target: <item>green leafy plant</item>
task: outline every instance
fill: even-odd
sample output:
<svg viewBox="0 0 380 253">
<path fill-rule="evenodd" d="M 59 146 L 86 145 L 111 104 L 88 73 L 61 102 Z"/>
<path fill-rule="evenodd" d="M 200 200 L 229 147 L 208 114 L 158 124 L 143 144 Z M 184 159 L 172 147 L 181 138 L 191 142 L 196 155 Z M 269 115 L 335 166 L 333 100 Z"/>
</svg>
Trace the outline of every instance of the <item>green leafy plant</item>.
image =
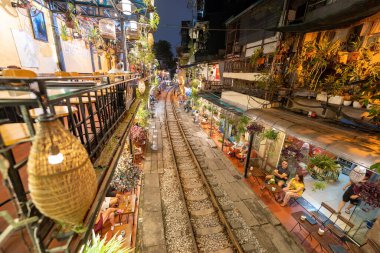
<svg viewBox="0 0 380 253">
<path fill-rule="evenodd" d="M 313 157 L 310 158 L 309 165 L 307 169 L 311 176 L 315 179 L 322 181 L 332 180 L 335 181 L 338 179 L 340 171 L 340 167 L 336 162 L 335 160 L 328 156 L 323 154 L 318 154 Z"/>
<path fill-rule="evenodd" d="M 269 140 L 276 141 L 278 138 L 278 134 L 280 133 L 272 129 L 264 131 L 263 137 L 264 137 Z"/>
<path fill-rule="evenodd" d="M 377 173 L 380 173 L 380 162 L 378 163 L 373 164 L 370 168 L 372 170 L 377 171 Z"/>
<path fill-rule="evenodd" d="M 312 191 L 315 192 L 319 190 L 325 190 L 325 189 L 327 186 L 325 182 L 321 181 L 317 181 L 315 182 L 314 182 L 312 187 Z"/>
<path fill-rule="evenodd" d="M 256 64 L 258 59 L 262 57 L 263 57 L 263 50 L 261 49 L 256 49 L 252 55 L 251 55 L 250 59 L 250 63 L 252 64 Z"/>
<path fill-rule="evenodd" d="M 149 23 L 152 30 L 155 31 L 157 30 L 160 20 L 160 18 L 157 12 L 155 10 L 152 14 L 153 16 L 152 20 L 151 18 Z"/>
<path fill-rule="evenodd" d="M 91 241 L 88 241 L 86 245 L 78 252 L 81 253 L 127 253 L 132 252 L 128 249 L 125 249 L 125 248 L 124 244 L 123 246 L 124 240 L 118 240 L 117 238 L 117 234 L 112 237 L 107 243 L 106 239 L 108 238 L 104 237 L 102 240 L 99 235 L 95 235 L 94 230 L 92 233 L 92 237 Z"/>
<path fill-rule="evenodd" d="M 67 41 L 69 40 L 69 36 L 68 32 L 67 27 L 66 25 L 62 24 L 60 28 L 60 35 L 63 41 Z"/>
</svg>

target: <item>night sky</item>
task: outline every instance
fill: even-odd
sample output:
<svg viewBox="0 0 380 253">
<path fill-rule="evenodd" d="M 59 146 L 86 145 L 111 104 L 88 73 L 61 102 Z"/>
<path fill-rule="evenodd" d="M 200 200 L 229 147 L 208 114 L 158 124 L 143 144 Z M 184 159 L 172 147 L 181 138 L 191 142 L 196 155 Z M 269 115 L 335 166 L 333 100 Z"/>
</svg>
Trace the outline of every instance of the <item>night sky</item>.
<svg viewBox="0 0 380 253">
<path fill-rule="evenodd" d="M 191 20 L 191 9 L 187 9 L 187 0 L 155 0 L 155 5 L 157 6 L 157 10 L 160 17 L 160 23 L 156 32 L 154 35 L 155 37 L 155 41 L 162 40 L 166 40 L 170 42 L 172 46 L 172 52 L 176 56 L 175 49 L 180 43 L 180 26 L 182 20 Z M 171 27 L 175 25 L 176 27 Z M 166 27 L 169 25 L 170 27 Z"/>
</svg>

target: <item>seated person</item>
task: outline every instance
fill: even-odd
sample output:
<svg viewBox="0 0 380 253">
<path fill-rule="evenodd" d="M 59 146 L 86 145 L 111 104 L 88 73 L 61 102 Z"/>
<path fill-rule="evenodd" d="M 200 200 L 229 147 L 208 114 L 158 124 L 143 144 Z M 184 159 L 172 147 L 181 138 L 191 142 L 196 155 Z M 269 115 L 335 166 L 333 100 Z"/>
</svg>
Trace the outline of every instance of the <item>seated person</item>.
<svg viewBox="0 0 380 253">
<path fill-rule="evenodd" d="M 279 202 L 283 201 L 284 202 L 280 205 L 283 206 L 283 207 L 287 205 L 291 197 L 292 198 L 297 198 L 301 197 L 304 191 L 305 187 L 303 180 L 303 176 L 301 173 L 297 173 L 294 178 L 291 179 L 287 187 L 284 188 L 283 191 L 282 197 L 278 200 Z"/>
<path fill-rule="evenodd" d="M 111 231 L 115 230 L 114 229 L 115 221 L 114 222 L 115 212 L 119 211 L 118 210 L 117 208 L 113 207 L 114 206 L 118 205 L 120 197 L 122 196 L 118 195 L 116 196 L 118 197 L 106 197 L 102 204 L 101 209 L 96 219 L 96 221 L 94 227 L 94 232 L 97 233 L 101 231 L 104 225 L 107 220 L 110 220 L 111 226 Z"/>
<path fill-rule="evenodd" d="M 283 160 L 280 166 L 279 166 L 273 171 L 273 175 L 267 175 L 265 179 L 265 181 L 267 181 L 273 178 L 278 186 L 283 187 L 285 184 L 287 180 L 289 175 L 288 162 L 285 160 Z M 262 190 L 264 187 L 263 185 Z"/>
</svg>

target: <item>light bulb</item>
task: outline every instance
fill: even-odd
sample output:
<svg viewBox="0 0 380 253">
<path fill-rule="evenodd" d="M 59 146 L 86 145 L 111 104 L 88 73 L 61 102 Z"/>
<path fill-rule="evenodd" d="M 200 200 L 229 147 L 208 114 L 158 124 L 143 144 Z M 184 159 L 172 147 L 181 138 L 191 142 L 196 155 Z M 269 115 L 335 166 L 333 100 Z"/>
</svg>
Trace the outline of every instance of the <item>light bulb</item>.
<svg viewBox="0 0 380 253">
<path fill-rule="evenodd" d="M 60 151 L 58 147 L 54 145 L 50 149 L 50 153 L 48 157 L 48 160 L 49 164 L 55 165 L 56 164 L 62 163 L 62 162 L 64 159 L 63 155 Z"/>
</svg>

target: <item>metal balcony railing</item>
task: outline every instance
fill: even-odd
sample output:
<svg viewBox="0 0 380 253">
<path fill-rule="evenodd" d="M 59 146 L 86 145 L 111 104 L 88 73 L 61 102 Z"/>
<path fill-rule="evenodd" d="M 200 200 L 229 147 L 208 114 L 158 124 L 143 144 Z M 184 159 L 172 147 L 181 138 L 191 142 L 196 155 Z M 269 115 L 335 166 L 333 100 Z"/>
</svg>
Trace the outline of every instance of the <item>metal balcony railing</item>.
<svg viewBox="0 0 380 253">
<path fill-rule="evenodd" d="M 21 220 L 34 216 L 39 217 L 39 222 L 34 224 L 28 229 L 31 242 L 33 240 L 41 252 L 47 252 L 48 242 L 53 239 L 46 239 L 54 225 L 53 221 L 39 213 L 30 200 L 25 172 L 25 167 L 28 158 L 16 159 L 14 150 L 22 150 L 24 158 L 28 153 L 28 148 L 33 139 L 35 134 L 34 121 L 42 111 L 39 107 L 40 103 L 35 94 L 43 99 L 39 100 L 53 113 L 59 118 L 62 123 L 83 145 L 86 149 L 92 162 L 96 160 L 109 139 L 115 131 L 119 123 L 124 119 L 136 97 L 137 77 L 128 75 L 112 76 L 88 76 L 61 78 L 53 77 L 21 78 L 12 78 L 0 77 L 0 129 L 0 153 L 10 162 L 8 173 L 11 188 L 13 193 L 6 198 L 3 194 L 0 205 L 0 211 L 12 209 L 7 205 L 16 204 Z M 102 184 L 101 179 L 110 172 L 104 171 L 99 175 L 99 184 Z M 6 129 L 14 130 L 7 133 Z M 4 226 L 0 228 L 4 232 Z"/>
<path fill-rule="evenodd" d="M 265 72 L 269 70 L 271 66 L 271 64 L 267 63 L 265 58 L 262 60 L 264 61 L 259 64 L 255 63 L 251 63 L 249 58 L 244 58 L 246 59 L 226 60 L 224 63 L 224 72 L 237 73 L 252 73 Z"/>
</svg>

